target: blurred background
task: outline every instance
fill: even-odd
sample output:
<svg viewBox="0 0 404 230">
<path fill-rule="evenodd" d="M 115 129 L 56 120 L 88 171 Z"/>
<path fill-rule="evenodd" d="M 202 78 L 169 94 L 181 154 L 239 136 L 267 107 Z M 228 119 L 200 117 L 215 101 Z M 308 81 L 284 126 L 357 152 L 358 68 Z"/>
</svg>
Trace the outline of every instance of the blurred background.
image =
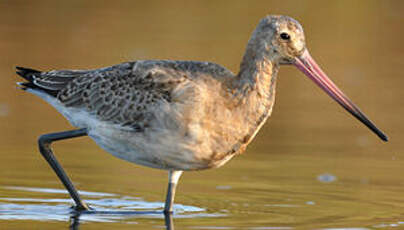
<svg viewBox="0 0 404 230">
<path fill-rule="evenodd" d="M 50 106 L 37 97 L 16 89 L 15 82 L 20 80 L 15 73 L 15 65 L 43 70 L 60 69 L 92 69 L 138 59 L 165 59 L 209 61 L 219 63 L 236 73 L 247 42 L 258 21 L 267 14 L 282 14 L 291 16 L 300 21 L 305 30 L 307 43 L 311 54 L 334 81 L 390 138 L 390 142 L 384 143 L 331 99 L 294 67 L 282 67 L 279 73 L 276 102 L 272 116 L 243 155 L 235 158 L 220 169 L 185 173 L 180 182 L 175 203 L 200 208 L 199 216 L 184 207 L 182 217 L 174 218 L 176 229 L 247 229 L 338 228 L 357 227 L 361 229 L 404 227 L 404 127 L 403 118 L 404 80 L 402 70 L 404 63 L 403 29 L 404 17 L 404 2 L 383 0 L 295 1 L 243 1 L 239 0 L 221 1 L 38 1 L 0 0 L 0 223 L 3 229 L 18 229 L 35 226 L 42 229 L 68 228 L 67 222 L 42 216 L 38 222 L 35 216 L 4 215 L 16 204 L 21 209 L 33 204 L 38 205 L 37 214 L 44 207 L 67 204 L 49 201 L 55 198 L 68 198 L 63 194 L 29 192 L 26 188 L 41 188 L 64 189 L 37 150 L 37 138 L 41 134 L 72 129 L 68 122 Z M 166 172 L 142 167 L 115 158 L 101 150 L 88 137 L 54 143 L 55 154 L 80 190 L 115 194 L 120 198 L 127 196 L 149 202 L 162 202 L 166 189 Z M 90 221 L 81 225 L 82 229 L 132 228 L 147 229 L 164 225 L 162 217 L 148 218 L 141 217 L 107 222 Z"/>
</svg>

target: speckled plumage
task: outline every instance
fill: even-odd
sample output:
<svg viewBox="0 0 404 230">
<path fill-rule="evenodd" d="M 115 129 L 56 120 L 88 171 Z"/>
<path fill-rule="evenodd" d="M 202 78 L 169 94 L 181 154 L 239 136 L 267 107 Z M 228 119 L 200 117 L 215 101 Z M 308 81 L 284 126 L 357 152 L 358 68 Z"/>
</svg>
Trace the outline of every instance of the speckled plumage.
<svg viewBox="0 0 404 230">
<path fill-rule="evenodd" d="M 135 131 L 142 131 L 147 128 L 152 120 L 154 109 L 162 103 L 168 104 L 172 102 L 172 91 L 181 84 L 190 80 L 189 78 L 196 77 L 202 74 L 207 74 L 218 77 L 233 76 L 230 72 L 221 67 L 211 63 L 176 61 L 136 61 L 138 62 L 125 63 L 99 70 L 94 70 L 75 78 L 59 91 L 57 98 L 67 107 L 76 107 L 84 108 L 100 120 L 131 128 Z M 57 75 L 57 72 L 51 73 Z"/>
</svg>

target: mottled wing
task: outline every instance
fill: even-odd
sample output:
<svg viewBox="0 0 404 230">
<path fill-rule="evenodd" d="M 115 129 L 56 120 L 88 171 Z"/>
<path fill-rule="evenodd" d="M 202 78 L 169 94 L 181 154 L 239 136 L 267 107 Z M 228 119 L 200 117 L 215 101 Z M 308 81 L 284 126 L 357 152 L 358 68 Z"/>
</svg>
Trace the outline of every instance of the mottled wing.
<svg viewBox="0 0 404 230">
<path fill-rule="evenodd" d="M 135 131 L 140 131 L 147 127 L 153 117 L 153 114 L 161 103 L 170 103 L 171 99 L 170 94 L 176 82 L 181 80 L 167 80 L 171 78 L 166 76 L 163 79 L 159 74 L 150 70 L 133 72 L 133 65 L 136 63 L 126 63 L 99 71 L 90 72 L 74 79 L 63 89 L 58 93 L 58 99 L 67 107 L 76 107 L 83 108 L 100 120 L 128 127 Z"/>
<path fill-rule="evenodd" d="M 23 89 L 40 90 L 56 98 L 67 108 L 76 108 L 89 113 L 98 120 L 113 123 L 132 128 L 134 130 L 143 130 L 156 115 L 163 115 L 162 109 L 173 103 L 183 103 L 193 101 L 188 97 L 193 97 L 193 84 L 188 84 L 200 77 L 220 80 L 235 77 L 232 73 L 223 67 L 209 62 L 153 60 L 124 63 L 105 68 L 90 70 L 67 70 L 43 72 L 27 68 L 17 67 L 18 74 L 29 82 L 20 83 Z"/>
</svg>

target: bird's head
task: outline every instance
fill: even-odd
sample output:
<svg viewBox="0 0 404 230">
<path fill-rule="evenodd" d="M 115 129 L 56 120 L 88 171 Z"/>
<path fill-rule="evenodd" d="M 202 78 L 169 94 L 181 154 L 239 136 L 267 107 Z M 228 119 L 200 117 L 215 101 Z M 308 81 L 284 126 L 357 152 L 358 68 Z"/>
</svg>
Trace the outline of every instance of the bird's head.
<svg viewBox="0 0 404 230">
<path fill-rule="evenodd" d="M 255 50 L 259 50 L 271 60 L 280 64 L 293 64 L 296 57 L 302 55 L 306 48 L 305 38 L 302 26 L 295 19 L 285 16 L 274 16 L 270 15 L 262 19 L 258 25 L 252 37 L 250 44 L 253 44 Z"/>
<path fill-rule="evenodd" d="M 287 16 L 274 16 L 270 15 L 262 19 L 253 34 L 250 44 L 256 55 L 263 55 L 262 57 L 267 59 L 276 64 L 292 64 L 295 66 L 313 81 L 331 97 L 350 113 L 364 124 L 383 140 L 387 142 L 387 136 L 375 126 L 345 94 L 331 81 L 314 60 L 309 53 L 305 42 L 305 38 L 302 26 L 294 19 Z"/>
<path fill-rule="evenodd" d="M 293 64 L 296 57 L 301 56 L 306 49 L 305 37 L 302 26 L 297 21 L 292 18 L 285 16 L 268 16 L 261 20 L 258 27 L 263 33 L 267 35 L 264 39 L 265 45 L 269 51 L 268 54 L 272 55 L 271 59 L 281 64 Z"/>
</svg>

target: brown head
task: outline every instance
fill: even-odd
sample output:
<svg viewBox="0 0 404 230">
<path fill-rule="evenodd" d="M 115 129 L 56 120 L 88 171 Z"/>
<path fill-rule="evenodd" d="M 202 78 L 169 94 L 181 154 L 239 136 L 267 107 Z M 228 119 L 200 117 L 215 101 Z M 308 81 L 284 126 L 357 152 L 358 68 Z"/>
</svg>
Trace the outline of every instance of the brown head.
<svg viewBox="0 0 404 230">
<path fill-rule="evenodd" d="M 256 55 L 260 55 L 276 64 L 293 64 L 306 75 L 330 96 L 350 113 L 369 128 L 384 141 L 388 140 L 387 136 L 375 126 L 343 92 L 332 82 L 316 63 L 309 53 L 306 46 L 304 33 L 301 25 L 295 20 L 286 16 L 272 16 L 270 15 L 261 20 L 254 33 L 250 41 L 248 50 L 255 50 Z"/>
</svg>

